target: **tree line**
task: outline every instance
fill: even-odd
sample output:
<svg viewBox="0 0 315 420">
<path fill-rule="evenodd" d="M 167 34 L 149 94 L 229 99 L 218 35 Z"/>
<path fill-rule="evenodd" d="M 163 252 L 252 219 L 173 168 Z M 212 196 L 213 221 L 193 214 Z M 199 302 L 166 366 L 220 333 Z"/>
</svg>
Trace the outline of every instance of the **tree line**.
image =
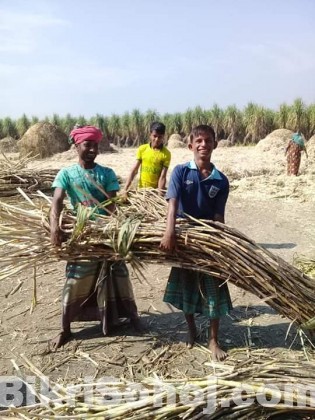
<svg viewBox="0 0 315 420">
<path fill-rule="evenodd" d="M 49 122 L 58 126 L 68 135 L 75 124 L 86 125 L 94 125 L 100 128 L 108 141 L 119 146 L 136 146 L 147 141 L 150 124 L 154 121 L 162 121 L 166 126 L 166 136 L 176 133 L 181 135 L 184 140 L 193 127 L 200 124 L 209 124 L 213 126 L 218 139 L 227 139 L 233 144 L 254 144 L 277 128 L 285 128 L 295 131 L 301 131 L 307 140 L 315 133 L 315 104 L 306 105 L 301 98 L 297 98 L 291 105 L 281 104 L 277 110 L 270 109 L 251 102 L 243 109 L 239 109 L 233 104 L 224 109 L 215 104 L 209 109 L 204 109 L 199 106 L 181 113 L 170 113 L 160 114 L 154 110 L 149 110 L 143 113 L 136 109 L 121 115 L 115 114 L 108 116 L 98 114 L 90 118 L 86 118 L 81 115 L 76 117 L 68 114 L 63 117 L 54 114 L 41 120 L 35 116 L 29 118 L 24 114 L 16 120 L 6 117 L 0 120 L 0 139 L 9 136 L 16 139 L 21 138 L 31 125 L 41 121 Z"/>
</svg>

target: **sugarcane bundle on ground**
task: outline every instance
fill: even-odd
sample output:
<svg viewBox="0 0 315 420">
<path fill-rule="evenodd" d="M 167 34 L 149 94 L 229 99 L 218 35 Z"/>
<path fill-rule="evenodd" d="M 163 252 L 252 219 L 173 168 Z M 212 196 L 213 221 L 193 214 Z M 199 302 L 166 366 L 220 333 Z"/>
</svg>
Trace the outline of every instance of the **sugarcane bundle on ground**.
<svg viewBox="0 0 315 420">
<path fill-rule="evenodd" d="M 0 170 L 0 197 L 10 197 L 14 196 L 19 195 L 18 188 L 22 188 L 30 193 L 39 190 L 46 192 L 51 190 L 52 183 L 58 171 L 53 169 L 40 170 L 23 169 L 19 170 L 10 170 L 6 171 Z"/>
<path fill-rule="evenodd" d="M 23 375 L 20 367 L 13 361 L 14 366 L 27 387 L 27 395 L 33 395 L 33 404 L 28 403 L 25 407 L 11 407 L 1 412 L 3 416 L 17 415 L 25 419 L 41 418 L 88 419 L 158 419 L 196 419 L 200 418 L 215 419 L 270 419 L 280 415 L 284 418 L 314 418 L 315 412 L 315 382 L 314 361 L 309 362 L 277 357 L 270 357 L 267 351 L 252 351 L 249 358 L 240 348 L 237 353 L 239 359 L 222 365 L 209 366 L 209 375 L 201 378 L 163 379 L 155 375 L 138 382 L 133 382 L 122 379 L 109 378 L 87 379 L 74 384 L 48 382 L 48 378 L 35 367 L 26 357 L 22 356 L 20 364 L 38 378 L 28 383 L 26 379 L 33 377 Z"/>
<path fill-rule="evenodd" d="M 41 169 L 35 170 L 26 168 L 27 164 L 34 158 L 30 157 L 26 157 L 16 161 L 10 161 L 4 156 L 4 160 L 1 160 L 0 173 L 0 197 L 10 197 L 19 194 L 17 188 L 22 188 L 29 192 L 34 192 L 38 190 L 45 191 L 51 190 L 52 183 L 58 171 L 55 169 Z"/>
<path fill-rule="evenodd" d="M 16 171 L 13 173 L 5 173 L 7 174 L 0 173 L 0 197 L 8 197 L 13 196 L 18 194 L 17 188 L 22 188 L 30 192 L 35 192 L 39 190 L 47 192 L 47 191 L 51 190 L 52 183 L 57 173 L 57 170 L 49 169 L 51 170 L 29 170 L 25 169 L 20 171 Z"/>
<path fill-rule="evenodd" d="M 199 270 L 232 283 L 254 294 L 265 301 L 278 312 L 306 328 L 314 328 L 315 302 L 315 281 L 297 269 L 258 245 L 235 229 L 216 222 L 187 219 L 178 220 L 176 233 L 177 237 L 177 251 L 172 254 L 162 252 L 159 248 L 160 241 L 165 230 L 166 202 L 153 191 L 131 193 L 126 204 L 121 198 L 117 200 L 118 211 L 115 215 L 93 217 L 93 211 L 86 207 L 79 207 L 76 216 L 67 211 L 63 213 L 61 222 L 66 240 L 61 249 L 56 249 L 50 244 L 48 206 L 33 203 L 33 208 L 25 209 L 0 202 L 0 264 L 1 269 L 0 280 L 35 264 L 46 264 L 58 259 L 66 260 L 107 259 L 112 261 L 123 259 L 131 262 L 135 268 L 141 271 L 144 263 L 159 263 Z"/>
<path fill-rule="evenodd" d="M 315 258 L 308 258 L 304 256 L 299 256 L 295 258 L 294 263 L 295 265 L 305 273 L 310 276 L 315 278 Z"/>
</svg>

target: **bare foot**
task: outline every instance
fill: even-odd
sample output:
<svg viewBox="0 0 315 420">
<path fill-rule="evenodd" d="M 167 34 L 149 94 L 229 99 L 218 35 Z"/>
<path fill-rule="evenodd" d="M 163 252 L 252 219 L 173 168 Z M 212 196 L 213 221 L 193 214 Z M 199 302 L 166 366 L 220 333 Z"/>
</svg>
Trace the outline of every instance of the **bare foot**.
<svg viewBox="0 0 315 420">
<path fill-rule="evenodd" d="M 193 328 L 189 328 L 187 335 L 186 343 L 187 347 L 187 348 L 191 349 L 193 346 L 195 342 L 197 334 L 196 329 L 196 327 L 191 327 Z"/>
<path fill-rule="evenodd" d="M 210 340 L 209 345 L 208 347 L 212 354 L 213 361 L 222 361 L 226 359 L 228 355 L 227 354 L 227 353 L 220 348 L 217 341 L 215 340 Z"/>
<path fill-rule="evenodd" d="M 65 344 L 71 339 L 72 335 L 71 331 L 61 331 L 59 334 L 50 341 L 49 346 L 50 347 L 52 351 L 56 351 L 59 348 Z"/>
<path fill-rule="evenodd" d="M 144 333 L 146 330 L 146 329 L 143 324 L 139 317 L 135 318 L 130 319 L 130 324 L 132 325 L 136 332 L 140 333 Z"/>
</svg>

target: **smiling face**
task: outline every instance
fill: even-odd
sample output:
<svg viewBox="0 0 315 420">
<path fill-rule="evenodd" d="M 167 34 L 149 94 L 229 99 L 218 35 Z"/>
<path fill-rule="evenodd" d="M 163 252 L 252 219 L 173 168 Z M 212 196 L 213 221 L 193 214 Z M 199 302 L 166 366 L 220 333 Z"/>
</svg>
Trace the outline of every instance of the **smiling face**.
<svg viewBox="0 0 315 420">
<path fill-rule="evenodd" d="M 191 150 L 194 154 L 195 161 L 196 160 L 200 159 L 205 160 L 210 160 L 212 152 L 215 149 L 216 145 L 215 139 L 211 133 L 209 132 L 204 131 L 200 131 L 197 136 L 194 136 L 191 140 L 191 141 L 188 145 L 189 150 Z"/>
<path fill-rule="evenodd" d="M 98 143 L 94 141 L 89 141 L 89 140 L 81 143 L 77 145 L 76 146 L 80 161 L 85 163 L 90 164 L 94 163 L 94 161 L 98 153 Z"/>
</svg>

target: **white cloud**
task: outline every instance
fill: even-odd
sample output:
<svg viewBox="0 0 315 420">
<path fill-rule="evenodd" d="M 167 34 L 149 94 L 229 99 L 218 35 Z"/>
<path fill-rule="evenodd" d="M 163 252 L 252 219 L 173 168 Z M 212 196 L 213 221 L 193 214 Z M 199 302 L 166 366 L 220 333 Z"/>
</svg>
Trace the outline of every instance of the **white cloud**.
<svg viewBox="0 0 315 420">
<path fill-rule="evenodd" d="M 43 27 L 54 26 L 67 25 L 68 23 L 67 21 L 62 19 L 56 18 L 42 14 L 36 13 L 22 13 L 3 10 L 0 9 L 0 30 L 15 30 L 21 27 L 26 28 L 33 29 L 37 27 Z"/>
<path fill-rule="evenodd" d="M 39 33 L 43 28 L 65 26 L 70 24 L 65 20 L 48 15 L 36 13 L 24 13 L 16 12 L 0 9 L 0 52 L 15 53 L 28 53 L 34 50 L 39 40 L 40 40 Z"/>
</svg>

